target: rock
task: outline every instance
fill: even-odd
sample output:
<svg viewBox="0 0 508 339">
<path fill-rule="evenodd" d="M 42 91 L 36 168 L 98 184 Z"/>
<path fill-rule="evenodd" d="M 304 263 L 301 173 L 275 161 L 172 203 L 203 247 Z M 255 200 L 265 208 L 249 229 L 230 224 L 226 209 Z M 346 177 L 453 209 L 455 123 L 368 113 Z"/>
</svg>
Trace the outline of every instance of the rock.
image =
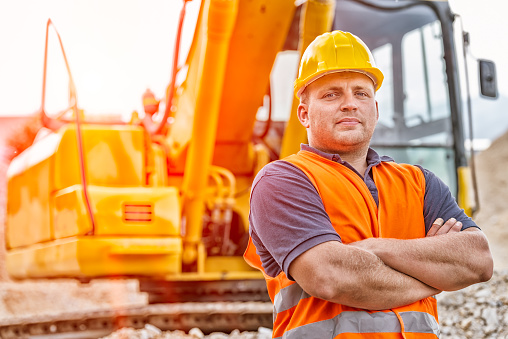
<svg viewBox="0 0 508 339">
<path fill-rule="evenodd" d="M 491 291 L 488 289 L 485 288 L 480 290 L 474 294 L 475 298 L 487 298 L 491 296 Z"/>
<path fill-rule="evenodd" d="M 161 334 L 163 332 L 160 329 L 155 326 L 150 324 L 146 324 L 145 327 L 145 329 L 146 331 L 155 335 Z"/>
<path fill-rule="evenodd" d="M 259 327 L 258 330 L 258 339 L 268 339 L 272 338 L 272 333 L 273 333 L 272 329 L 267 328 L 263 327 Z"/>
<path fill-rule="evenodd" d="M 487 326 L 485 328 L 485 334 L 490 334 L 496 331 L 499 324 L 498 316 L 497 314 L 497 310 L 494 308 L 487 308 L 482 310 L 482 317 L 485 321 Z"/>
<path fill-rule="evenodd" d="M 194 337 L 195 338 L 202 339 L 204 338 L 204 334 L 203 333 L 200 329 L 196 328 L 192 328 L 189 332 L 189 335 Z"/>
<path fill-rule="evenodd" d="M 223 339 L 233 337 L 233 333 L 232 333 L 229 335 L 228 335 L 224 333 L 220 333 L 216 332 L 217 333 L 213 333 L 208 336 L 209 339 Z M 235 335 L 237 336 L 240 334 L 238 333 Z"/>
<path fill-rule="evenodd" d="M 467 318 L 463 320 L 462 320 L 460 324 L 460 327 L 464 330 L 468 330 L 470 328 L 472 321 L 472 319 L 471 318 Z"/>
</svg>

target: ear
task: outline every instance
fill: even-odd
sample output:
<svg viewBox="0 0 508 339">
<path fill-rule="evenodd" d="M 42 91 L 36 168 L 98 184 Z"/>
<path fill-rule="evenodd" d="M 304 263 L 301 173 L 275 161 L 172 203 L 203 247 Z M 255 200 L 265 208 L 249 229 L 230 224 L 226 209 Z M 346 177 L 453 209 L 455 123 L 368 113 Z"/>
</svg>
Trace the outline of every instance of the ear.
<svg viewBox="0 0 508 339">
<path fill-rule="evenodd" d="M 379 115 L 378 104 L 377 100 L 375 101 L 376 107 L 376 122 L 379 118 Z"/>
<path fill-rule="evenodd" d="M 304 103 L 300 103 L 297 109 L 297 115 L 299 120 L 304 127 L 307 128 L 310 126 L 308 110 L 308 105 Z"/>
</svg>

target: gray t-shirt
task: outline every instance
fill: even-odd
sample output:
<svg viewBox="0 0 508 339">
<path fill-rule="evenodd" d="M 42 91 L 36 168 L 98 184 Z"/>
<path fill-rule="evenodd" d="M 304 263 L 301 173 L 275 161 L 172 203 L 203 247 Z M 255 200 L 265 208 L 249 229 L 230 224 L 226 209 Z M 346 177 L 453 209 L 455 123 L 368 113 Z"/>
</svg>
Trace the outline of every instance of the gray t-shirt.
<svg viewBox="0 0 508 339">
<path fill-rule="evenodd" d="M 276 161 L 267 165 L 259 172 L 254 181 L 251 195 L 249 220 L 250 224 L 250 234 L 265 271 L 269 275 L 275 278 L 282 270 L 291 279 L 288 271 L 290 263 L 302 253 L 319 244 L 329 241 L 341 241 L 340 235 L 335 231 L 327 214 L 320 196 L 308 177 L 298 168 L 289 162 L 281 161 Z M 462 230 L 471 227 L 478 227 L 457 204 L 448 187 L 433 173 L 419 166 L 424 175 L 426 184 L 424 200 L 424 217 L 426 234 L 431 227 L 433 222 L 439 217 L 446 221 L 452 217 L 463 223 Z M 394 161 L 390 157 L 379 156 L 373 149 L 369 149 L 367 156 L 368 167 L 363 178 L 375 201 L 379 205 L 378 190 L 372 178 L 371 168 L 385 161 Z M 342 160 L 338 154 L 330 154 L 322 152 L 307 145 L 302 145 L 302 150 L 313 152 L 330 160 L 338 162 L 351 169 L 361 176 L 352 166 Z"/>
</svg>

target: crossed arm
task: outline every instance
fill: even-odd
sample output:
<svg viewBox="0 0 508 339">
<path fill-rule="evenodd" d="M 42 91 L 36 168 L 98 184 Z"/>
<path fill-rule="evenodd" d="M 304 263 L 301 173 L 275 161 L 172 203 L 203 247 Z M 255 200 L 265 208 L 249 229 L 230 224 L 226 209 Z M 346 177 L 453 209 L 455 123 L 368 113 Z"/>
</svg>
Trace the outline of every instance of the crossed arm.
<svg viewBox="0 0 508 339">
<path fill-rule="evenodd" d="M 442 219 L 437 219 L 425 238 L 407 240 L 376 238 L 367 239 L 347 245 L 334 241 L 322 243 L 303 253 L 293 261 L 288 271 L 307 293 L 323 299 L 354 307 L 376 310 L 387 309 L 405 305 L 439 293 L 443 290 L 456 290 L 472 284 L 489 280 L 492 274 L 493 264 L 487 240 L 481 231 L 471 228 L 459 233 L 462 225 L 453 218 L 444 223 Z"/>
</svg>

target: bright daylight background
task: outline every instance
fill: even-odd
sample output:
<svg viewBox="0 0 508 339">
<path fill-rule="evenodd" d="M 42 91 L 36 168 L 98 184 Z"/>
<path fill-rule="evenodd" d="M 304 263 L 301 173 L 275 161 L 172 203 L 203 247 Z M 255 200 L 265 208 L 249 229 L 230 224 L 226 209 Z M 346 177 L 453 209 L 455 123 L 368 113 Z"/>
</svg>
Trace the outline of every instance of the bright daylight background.
<svg viewBox="0 0 508 339">
<path fill-rule="evenodd" d="M 79 106 L 90 114 L 121 114 L 126 120 L 133 110 L 142 111 L 141 96 L 148 86 L 161 98 L 170 78 L 173 47 L 179 13 L 183 0 L 132 0 L 128 1 L 112 0 L 26 0 L 14 1 L 0 0 L 0 116 L 18 116 L 32 114 L 40 107 L 46 20 L 50 17 L 61 35 L 76 85 Z M 495 138 L 508 128 L 508 81 L 508 44 L 505 39 L 508 34 L 508 22 L 505 18 L 508 2 L 501 0 L 450 0 L 451 9 L 462 16 L 465 30 L 470 32 L 472 54 L 478 58 L 490 59 L 496 62 L 500 97 L 497 101 L 487 100 L 474 100 L 476 135 L 480 138 Z M 47 112 L 56 112 L 67 105 L 67 75 L 55 34 L 50 32 L 49 72 L 47 96 Z M 195 0 L 189 3 L 184 31 L 181 64 L 191 41 L 200 1 Z M 472 98 L 478 97 L 476 65 L 473 59 L 469 58 Z"/>
</svg>

